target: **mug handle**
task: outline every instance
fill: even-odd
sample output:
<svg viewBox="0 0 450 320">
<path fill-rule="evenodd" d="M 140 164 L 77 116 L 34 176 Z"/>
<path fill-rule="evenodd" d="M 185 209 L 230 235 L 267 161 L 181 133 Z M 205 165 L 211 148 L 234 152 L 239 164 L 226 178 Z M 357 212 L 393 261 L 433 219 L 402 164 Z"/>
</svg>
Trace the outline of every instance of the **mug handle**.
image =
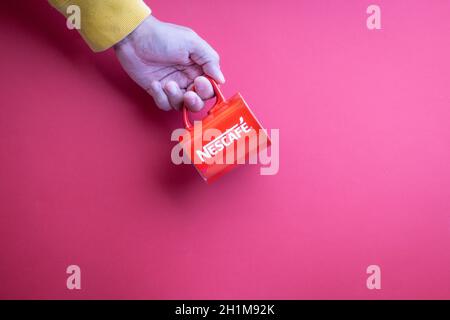
<svg viewBox="0 0 450 320">
<path fill-rule="evenodd" d="M 204 75 L 210 82 L 213 88 L 216 97 L 216 101 L 215 103 L 208 112 L 208 114 L 212 112 L 217 106 L 225 102 L 226 100 L 219 88 L 219 86 L 216 82 L 215 80 L 208 76 Z M 183 121 L 186 129 L 188 129 L 192 128 L 192 125 L 189 119 L 187 107 L 183 106 Z M 193 91 L 195 91 L 195 87 L 193 87 Z"/>
</svg>

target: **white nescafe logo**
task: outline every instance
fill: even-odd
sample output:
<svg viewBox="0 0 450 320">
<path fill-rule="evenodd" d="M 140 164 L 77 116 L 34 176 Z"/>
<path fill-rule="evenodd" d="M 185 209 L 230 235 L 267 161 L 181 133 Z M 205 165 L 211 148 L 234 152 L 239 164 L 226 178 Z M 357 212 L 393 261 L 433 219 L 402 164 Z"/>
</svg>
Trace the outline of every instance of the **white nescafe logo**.
<svg viewBox="0 0 450 320">
<path fill-rule="evenodd" d="M 240 117 L 240 122 L 236 124 L 232 127 L 228 129 L 223 133 L 219 136 L 204 146 L 203 146 L 202 150 L 196 150 L 196 152 L 201 161 L 204 162 L 206 157 L 208 160 L 224 149 L 231 145 L 236 141 L 243 137 L 242 133 L 249 133 L 252 129 L 252 127 L 249 127 L 242 117 Z"/>
</svg>

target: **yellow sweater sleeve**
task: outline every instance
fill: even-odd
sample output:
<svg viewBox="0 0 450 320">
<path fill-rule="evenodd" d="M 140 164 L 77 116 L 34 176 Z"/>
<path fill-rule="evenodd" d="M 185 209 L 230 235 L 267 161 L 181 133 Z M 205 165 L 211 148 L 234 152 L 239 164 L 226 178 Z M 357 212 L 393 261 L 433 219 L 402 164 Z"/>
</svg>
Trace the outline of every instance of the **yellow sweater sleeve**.
<svg viewBox="0 0 450 320">
<path fill-rule="evenodd" d="M 48 0 L 50 4 L 67 17 L 68 16 L 67 9 L 70 5 L 77 5 L 80 9 L 80 33 L 93 51 L 97 52 L 105 50 L 117 43 L 133 31 L 151 12 L 150 8 L 141 0 Z"/>
</svg>

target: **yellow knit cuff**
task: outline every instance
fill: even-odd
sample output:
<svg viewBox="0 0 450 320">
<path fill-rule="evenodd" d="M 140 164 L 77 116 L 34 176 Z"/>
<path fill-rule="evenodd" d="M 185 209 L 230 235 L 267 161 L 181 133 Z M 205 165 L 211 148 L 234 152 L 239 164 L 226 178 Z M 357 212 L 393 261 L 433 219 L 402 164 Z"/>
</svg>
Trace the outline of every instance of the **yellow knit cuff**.
<svg viewBox="0 0 450 320">
<path fill-rule="evenodd" d="M 151 14 L 150 8 L 141 0 L 48 0 L 50 4 L 67 17 L 67 7 L 71 5 L 76 5 L 80 7 L 81 27 L 79 31 L 92 50 L 96 52 L 104 51 L 120 41 L 128 35 L 146 18 Z"/>
</svg>

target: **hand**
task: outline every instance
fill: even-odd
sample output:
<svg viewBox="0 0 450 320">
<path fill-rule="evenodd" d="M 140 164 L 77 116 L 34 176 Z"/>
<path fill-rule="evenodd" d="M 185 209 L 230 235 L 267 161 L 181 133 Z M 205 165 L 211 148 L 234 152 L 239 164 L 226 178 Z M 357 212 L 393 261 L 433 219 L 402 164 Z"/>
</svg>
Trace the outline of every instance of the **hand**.
<svg viewBox="0 0 450 320">
<path fill-rule="evenodd" d="M 139 25 L 134 31 L 114 47 L 118 59 L 128 75 L 151 95 L 158 107 L 164 110 L 169 110 L 173 109 L 180 110 L 184 104 L 190 110 L 196 112 L 203 108 L 204 100 L 214 97 L 214 91 L 208 79 L 201 75 L 207 74 L 219 83 L 224 83 L 225 79 L 219 67 L 219 56 L 216 51 L 193 31 L 185 27 L 159 21 L 154 16 L 150 16 Z M 195 92 L 189 91 L 195 85 Z"/>
</svg>

